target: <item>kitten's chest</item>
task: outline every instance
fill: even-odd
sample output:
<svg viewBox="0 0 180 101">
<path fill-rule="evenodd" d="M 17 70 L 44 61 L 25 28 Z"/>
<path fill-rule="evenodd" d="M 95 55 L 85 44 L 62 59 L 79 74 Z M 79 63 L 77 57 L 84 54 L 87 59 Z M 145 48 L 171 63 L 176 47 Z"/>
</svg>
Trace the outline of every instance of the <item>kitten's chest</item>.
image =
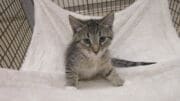
<svg viewBox="0 0 180 101">
<path fill-rule="evenodd" d="M 94 76 L 99 73 L 102 69 L 101 65 L 100 67 L 101 60 L 100 59 L 95 57 L 96 58 L 92 58 L 82 61 L 79 67 L 80 67 L 79 70 L 79 72 L 80 78 L 85 79 L 90 78 Z"/>
</svg>

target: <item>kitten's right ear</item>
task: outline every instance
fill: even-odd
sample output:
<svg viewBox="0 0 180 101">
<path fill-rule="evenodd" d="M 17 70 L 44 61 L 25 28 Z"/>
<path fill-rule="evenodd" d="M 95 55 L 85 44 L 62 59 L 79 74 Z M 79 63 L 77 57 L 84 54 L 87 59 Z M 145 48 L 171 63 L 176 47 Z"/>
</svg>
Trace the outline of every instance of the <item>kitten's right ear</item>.
<svg viewBox="0 0 180 101">
<path fill-rule="evenodd" d="M 72 29 L 74 33 L 75 33 L 81 30 L 84 24 L 83 23 L 81 20 L 74 17 L 70 15 L 69 16 L 69 21 Z"/>
</svg>

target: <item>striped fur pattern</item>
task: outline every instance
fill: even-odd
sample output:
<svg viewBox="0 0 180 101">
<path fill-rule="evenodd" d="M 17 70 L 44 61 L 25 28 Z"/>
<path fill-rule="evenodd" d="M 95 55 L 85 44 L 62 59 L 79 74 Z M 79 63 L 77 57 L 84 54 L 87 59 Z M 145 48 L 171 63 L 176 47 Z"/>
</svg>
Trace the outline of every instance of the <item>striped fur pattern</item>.
<svg viewBox="0 0 180 101">
<path fill-rule="evenodd" d="M 69 21 L 73 31 L 73 39 L 66 52 L 66 57 L 65 62 L 66 66 L 65 71 L 66 69 L 66 77 L 67 85 L 69 86 L 73 86 L 78 87 L 78 82 L 81 80 L 88 80 L 100 76 L 106 79 L 111 82 L 114 86 L 122 86 L 124 82 L 119 76 L 113 66 L 130 66 L 128 65 L 124 64 L 127 62 L 121 60 L 115 59 L 111 59 L 111 56 L 109 52 L 108 47 L 110 45 L 113 38 L 113 33 L 112 28 L 114 17 L 114 13 L 111 13 L 101 19 L 95 20 L 86 20 L 84 21 L 76 18 L 70 15 L 69 17 Z M 127 61 L 129 62 L 127 63 L 131 66 L 142 65 L 144 63 L 139 63 Z"/>
<path fill-rule="evenodd" d="M 111 60 L 111 64 L 116 67 L 121 67 L 121 68 L 125 67 L 138 66 L 149 65 L 157 63 L 155 62 L 135 62 L 121 59 L 113 58 Z"/>
</svg>

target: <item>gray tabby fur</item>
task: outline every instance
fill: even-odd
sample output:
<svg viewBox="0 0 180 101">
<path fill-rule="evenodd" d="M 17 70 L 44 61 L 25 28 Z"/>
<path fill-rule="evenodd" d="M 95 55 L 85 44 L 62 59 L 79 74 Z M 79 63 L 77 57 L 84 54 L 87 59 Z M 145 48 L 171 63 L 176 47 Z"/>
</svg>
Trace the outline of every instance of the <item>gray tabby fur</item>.
<svg viewBox="0 0 180 101">
<path fill-rule="evenodd" d="M 113 38 L 113 29 L 112 31 L 114 17 L 114 13 L 111 13 L 101 19 L 91 20 L 93 19 L 84 21 L 76 18 L 70 15 L 69 18 L 70 24 L 72 28 L 73 32 L 73 38 L 66 52 L 66 57 L 65 62 L 66 66 L 65 71 L 66 69 L 66 77 L 67 85 L 69 86 L 73 86 L 78 87 L 78 82 L 81 80 L 87 80 L 100 76 L 106 79 L 111 82 L 114 86 L 122 86 L 124 82 L 119 76 L 113 66 L 118 66 L 116 67 L 122 66 L 126 67 L 131 66 L 143 65 L 154 64 L 152 63 L 138 62 L 134 62 L 123 60 L 112 58 L 108 49 L 109 44 L 110 45 Z"/>
</svg>

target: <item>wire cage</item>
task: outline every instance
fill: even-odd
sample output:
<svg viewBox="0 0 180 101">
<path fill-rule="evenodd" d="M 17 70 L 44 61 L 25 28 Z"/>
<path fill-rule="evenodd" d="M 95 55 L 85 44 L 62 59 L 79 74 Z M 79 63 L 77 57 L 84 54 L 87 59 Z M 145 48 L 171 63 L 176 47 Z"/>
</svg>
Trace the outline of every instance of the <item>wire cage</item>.
<svg viewBox="0 0 180 101">
<path fill-rule="evenodd" d="M 67 9 L 74 12 L 85 15 L 99 15 L 97 16 L 101 15 L 101 16 L 106 14 L 111 11 L 118 11 L 123 9 L 132 4 L 135 0 L 60 0 L 62 1 L 58 0 L 51 0 L 54 2 L 65 9 Z"/>
<path fill-rule="evenodd" d="M 0 67 L 2 68 L 6 68 L 19 70 L 26 54 L 29 45 L 31 41 L 33 27 L 34 25 L 34 7 L 33 0 L 0 0 Z M 106 14 L 112 11 L 118 11 L 123 9 L 127 7 L 132 4 L 135 0 L 51 0 L 54 2 L 65 9 L 81 14 L 86 15 L 96 15 L 101 16 Z M 174 25 L 179 32 L 180 34 L 180 1 L 178 0 L 169 0 L 169 8 L 171 12 L 172 18 L 173 23 L 174 21 Z"/>
<path fill-rule="evenodd" d="M 25 15 L 24 10 L 21 5 L 20 0 L 0 0 L 0 67 L 5 68 L 19 69 L 20 68 L 27 50 L 29 44 L 31 39 L 32 33 L 32 31 L 29 25 L 29 23 L 26 16 Z"/>
</svg>

